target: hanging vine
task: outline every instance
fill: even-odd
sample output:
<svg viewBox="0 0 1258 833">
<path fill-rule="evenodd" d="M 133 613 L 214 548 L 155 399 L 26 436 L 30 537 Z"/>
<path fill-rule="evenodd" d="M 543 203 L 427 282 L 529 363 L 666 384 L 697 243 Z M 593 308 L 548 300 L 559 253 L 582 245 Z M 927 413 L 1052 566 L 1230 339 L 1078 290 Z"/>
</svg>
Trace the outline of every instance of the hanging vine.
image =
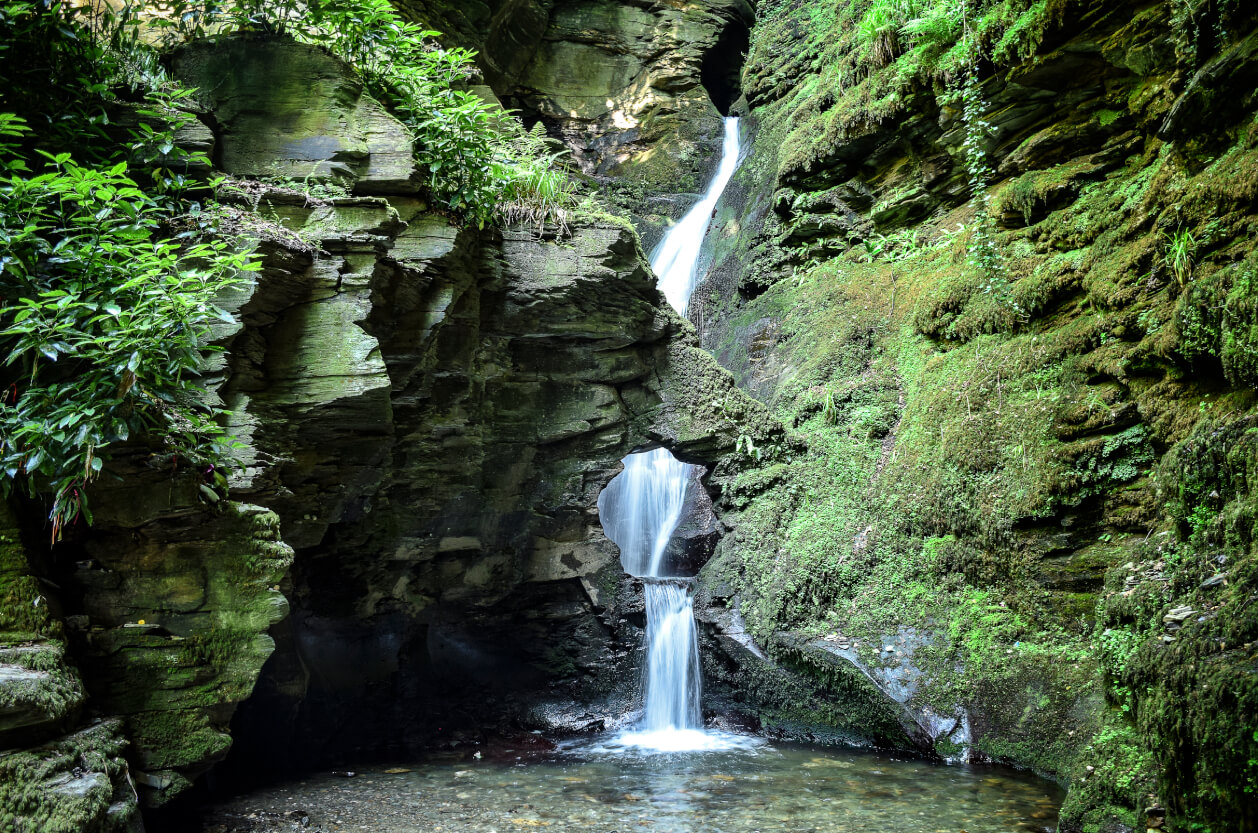
<svg viewBox="0 0 1258 833">
<path fill-rule="evenodd" d="M 1012 297 L 1005 260 L 995 238 L 995 224 L 990 212 L 990 187 L 995 175 L 988 153 L 988 143 L 997 130 L 985 117 L 989 105 L 983 96 L 978 71 L 982 53 L 970 25 L 967 5 L 964 1 L 961 5 L 964 45 L 966 54 L 964 76 L 959 92 L 963 138 L 962 147 L 971 202 L 975 210 L 975 219 L 967 249 L 967 261 L 983 278 L 982 290 L 1019 315 L 1022 311 Z"/>
</svg>

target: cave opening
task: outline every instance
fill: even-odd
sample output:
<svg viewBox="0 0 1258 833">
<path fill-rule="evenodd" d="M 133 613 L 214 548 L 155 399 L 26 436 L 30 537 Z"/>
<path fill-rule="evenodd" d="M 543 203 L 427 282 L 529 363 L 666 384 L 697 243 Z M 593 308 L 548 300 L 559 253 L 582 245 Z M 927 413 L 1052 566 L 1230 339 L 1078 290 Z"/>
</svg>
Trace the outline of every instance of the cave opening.
<svg viewBox="0 0 1258 833">
<path fill-rule="evenodd" d="M 747 23 L 739 18 L 728 22 L 715 42 L 703 55 L 700 73 L 700 80 L 721 116 L 729 116 L 734 105 L 742 97 L 741 78 L 742 68 L 750 44 L 750 29 Z"/>
<path fill-rule="evenodd" d="M 719 529 L 711 499 L 701 480 L 707 470 L 704 466 L 683 462 L 665 447 L 628 454 L 623 460 L 624 469 L 605 486 L 597 501 L 600 521 L 605 534 L 621 550 L 621 564 L 626 574 L 637 577 L 693 577 L 711 556 L 719 539 Z"/>
</svg>

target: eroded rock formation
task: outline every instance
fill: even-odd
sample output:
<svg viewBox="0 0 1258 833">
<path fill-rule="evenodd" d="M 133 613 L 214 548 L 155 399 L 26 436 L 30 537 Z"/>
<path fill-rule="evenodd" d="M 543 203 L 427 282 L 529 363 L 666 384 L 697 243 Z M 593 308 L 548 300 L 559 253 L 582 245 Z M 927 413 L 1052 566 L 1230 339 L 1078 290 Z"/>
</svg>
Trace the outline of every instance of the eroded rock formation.
<svg viewBox="0 0 1258 833">
<path fill-rule="evenodd" d="M 701 191 L 718 159 L 721 133 L 720 116 L 729 113 L 742 96 L 740 70 L 754 16 L 753 5 L 745 0 L 689 0 L 685 2 L 616 2 L 612 0 L 510 0 L 454 6 L 439 1 L 410 0 L 401 4 L 416 20 L 450 33 L 478 51 L 487 82 L 507 106 L 518 109 L 527 121 L 542 120 L 551 136 L 562 140 L 583 172 L 601 180 L 610 199 L 633 218 L 647 250 L 653 247 L 666 223 L 681 216 Z"/>
</svg>

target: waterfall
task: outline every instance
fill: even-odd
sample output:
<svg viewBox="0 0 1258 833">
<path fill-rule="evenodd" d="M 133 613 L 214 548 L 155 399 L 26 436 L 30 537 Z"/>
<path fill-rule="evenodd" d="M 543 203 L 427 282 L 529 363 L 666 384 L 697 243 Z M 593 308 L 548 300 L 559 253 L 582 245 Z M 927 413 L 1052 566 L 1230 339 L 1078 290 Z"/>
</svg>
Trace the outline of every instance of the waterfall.
<svg viewBox="0 0 1258 833">
<path fill-rule="evenodd" d="M 693 466 L 678 461 L 668 450 L 661 448 L 626 456 L 622 473 L 616 476 L 599 497 L 598 507 L 607 536 L 620 547 L 622 564 L 627 573 L 643 578 L 647 620 L 644 718 L 639 731 L 622 734 L 621 743 L 660 751 L 679 751 L 720 746 L 715 736 L 702 732 L 700 670 L 696 628 L 689 582 L 670 580 L 664 558 L 667 545 L 680 519 Z M 740 150 L 737 118 L 725 118 L 721 162 L 701 199 L 667 232 L 652 254 L 651 263 L 667 301 L 683 316 L 698 279 L 697 266 L 701 246 L 717 201 L 738 165 Z"/>
<path fill-rule="evenodd" d="M 737 117 L 726 117 L 724 121 L 724 135 L 721 158 L 718 169 L 702 197 L 675 226 L 669 229 L 652 254 L 651 265 L 659 280 L 658 286 L 670 304 L 684 317 L 686 313 L 690 297 L 698 281 L 697 266 L 701 247 L 717 202 L 738 165 L 741 150 Z"/>
<path fill-rule="evenodd" d="M 624 469 L 599 496 L 598 505 L 606 535 L 621 549 L 621 563 L 626 572 L 635 576 L 662 576 L 664 552 L 682 513 L 691 466 L 679 461 L 664 448 L 628 455 L 623 461 Z"/>
<path fill-rule="evenodd" d="M 646 732 L 661 732 L 680 729 L 693 729 L 701 726 L 699 663 L 696 628 L 689 589 L 686 584 L 666 581 L 654 582 L 644 582 L 644 591 L 647 622 L 647 641 L 646 700 L 643 727 Z"/>
</svg>

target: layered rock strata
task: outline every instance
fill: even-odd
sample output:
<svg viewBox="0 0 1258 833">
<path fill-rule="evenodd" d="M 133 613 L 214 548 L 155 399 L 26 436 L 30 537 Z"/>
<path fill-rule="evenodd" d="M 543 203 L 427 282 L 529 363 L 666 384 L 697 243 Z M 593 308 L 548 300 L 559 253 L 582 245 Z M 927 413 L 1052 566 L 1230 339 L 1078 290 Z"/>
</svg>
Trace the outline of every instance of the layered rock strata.
<svg viewBox="0 0 1258 833">
<path fill-rule="evenodd" d="M 723 482 L 718 511 L 730 529 L 701 578 L 711 597 L 709 612 L 735 671 L 714 667 L 758 699 L 765 723 L 849 725 L 852 713 L 894 702 L 884 741 L 1027 765 L 1072 785 L 1063 816 L 1064 830 L 1203 824 L 1229 829 L 1254 824 L 1246 777 L 1258 692 L 1253 683 L 1253 485 L 1248 462 L 1253 434 L 1254 183 L 1253 10 L 1220 6 L 1190 17 L 1178 3 L 1018 5 L 1004 36 L 993 35 L 969 92 L 932 39 L 892 25 L 882 53 L 860 30 L 863 6 L 839 4 L 830 20 L 803 3 L 773 8 L 757 25 L 744 84 L 756 141 L 715 218 L 714 268 L 691 302 L 704 345 L 809 446 L 806 454 L 774 457 Z M 858 694 L 846 714 L 765 679 L 750 645 L 797 676 L 803 693 Z"/>
<path fill-rule="evenodd" d="M 720 116 L 729 113 L 741 97 L 740 70 L 755 12 L 746 0 L 693 0 L 664 3 L 599 0 L 531 0 L 451 5 L 439 0 L 412 0 L 401 4 L 417 21 L 452 34 L 478 51 L 486 82 L 506 105 L 519 110 L 528 123 L 539 119 L 552 137 L 563 141 L 578 169 L 602 183 L 608 198 L 633 218 L 647 249 L 655 244 L 667 223 L 680 217 L 695 200 L 718 161 L 721 131 Z"/>
</svg>

